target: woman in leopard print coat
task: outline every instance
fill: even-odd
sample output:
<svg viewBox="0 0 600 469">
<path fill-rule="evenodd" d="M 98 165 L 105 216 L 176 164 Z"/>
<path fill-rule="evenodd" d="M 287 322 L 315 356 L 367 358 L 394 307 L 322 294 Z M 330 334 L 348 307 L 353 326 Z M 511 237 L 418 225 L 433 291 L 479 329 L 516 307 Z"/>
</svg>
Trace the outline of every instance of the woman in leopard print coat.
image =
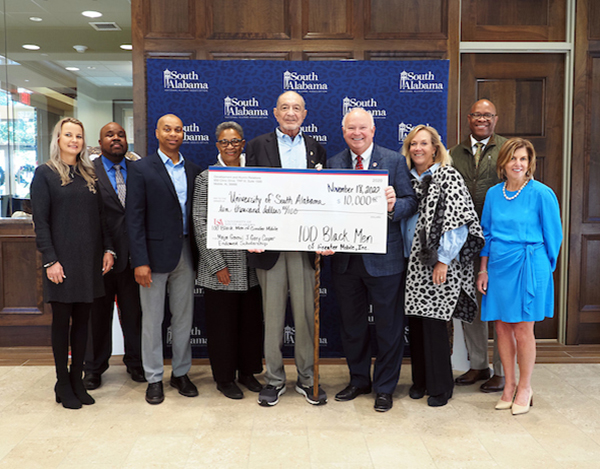
<svg viewBox="0 0 600 469">
<path fill-rule="evenodd" d="M 405 253 L 409 259 L 406 277 L 405 312 L 409 319 L 410 342 L 413 384 L 409 392 L 411 398 L 418 399 L 429 393 L 428 405 L 436 407 L 445 405 L 453 394 L 453 382 L 450 345 L 447 324 L 453 317 L 471 323 L 477 310 L 473 262 L 484 244 L 484 238 L 472 200 L 461 176 L 450 164 L 450 157 L 436 130 L 431 127 L 419 125 L 412 130 L 404 141 L 403 152 L 411 172 L 413 187 L 419 199 L 419 210 L 413 217 L 404 221 Z"/>
</svg>

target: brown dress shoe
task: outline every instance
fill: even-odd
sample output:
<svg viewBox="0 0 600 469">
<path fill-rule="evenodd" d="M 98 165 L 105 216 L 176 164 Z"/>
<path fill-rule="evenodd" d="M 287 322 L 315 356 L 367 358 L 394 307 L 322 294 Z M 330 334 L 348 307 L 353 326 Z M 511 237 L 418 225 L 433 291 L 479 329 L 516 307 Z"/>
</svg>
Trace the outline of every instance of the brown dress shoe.
<svg viewBox="0 0 600 469">
<path fill-rule="evenodd" d="M 504 390 L 505 384 L 505 379 L 503 376 L 495 375 L 480 386 L 480 390 L 485 393 L 500 392 Z"/>
<path fill-rule="evenodd" d="M 455 384 L 461 386 L 471 385 L 476 383 L 477 381 L 486 380 L 490 378 L 491 374 L 490 369 L 486 368 L 487 369 L 480 370 L 470 369 L 465 373 L 461 375 L 455 379 Z"/>
</svg>

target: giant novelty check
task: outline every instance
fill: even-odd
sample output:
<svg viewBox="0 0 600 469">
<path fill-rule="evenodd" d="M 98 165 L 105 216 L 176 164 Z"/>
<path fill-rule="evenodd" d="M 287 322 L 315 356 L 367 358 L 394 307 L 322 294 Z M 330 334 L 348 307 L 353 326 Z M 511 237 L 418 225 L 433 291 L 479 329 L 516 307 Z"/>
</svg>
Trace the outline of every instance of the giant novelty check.
<svg viewBox="0 0 600 469">
<path fill-rule="evenodd" d="M 289 251 L 314 251 L 331 250 L 339 252 L 385 253 L 387 237 L 387 205 L 384 188 L 388 185 L 388 172 L 383 170 L 364 171 L 342 170 L 296 170 L 272 168 L 236 168 L 215 166 L 209 169 L 207 228 L 207 247 L 226 249 L 255 249 Z"/>
</svg>

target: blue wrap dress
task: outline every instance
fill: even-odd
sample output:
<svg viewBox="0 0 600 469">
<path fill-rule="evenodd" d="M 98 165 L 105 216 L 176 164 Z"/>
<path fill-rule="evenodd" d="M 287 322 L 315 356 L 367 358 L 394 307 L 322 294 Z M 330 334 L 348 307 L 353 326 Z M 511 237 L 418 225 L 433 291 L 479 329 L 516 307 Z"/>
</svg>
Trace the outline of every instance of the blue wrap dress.
<svg viewBox="0 0 600 469">
<path fill-rule="evenodd" d="M 481 318 L 484 321 L 500 320 L 508 323 L 539 321 L 554 315 L 554 293 L 553 276 L 562 240 L 562 231 L 558 201 L 553 191 L 547 186 L 532 179 L 515 199 L 507 201 L 502 192 L 503 182 L 494 186 L 487 193 L 481 221 L 486 243 L 480 255 L 488 257 L 488 294 L 483 296 Z M 507 196 L 512 197 L 516 192 L 507 192 Z"/>
</svg>

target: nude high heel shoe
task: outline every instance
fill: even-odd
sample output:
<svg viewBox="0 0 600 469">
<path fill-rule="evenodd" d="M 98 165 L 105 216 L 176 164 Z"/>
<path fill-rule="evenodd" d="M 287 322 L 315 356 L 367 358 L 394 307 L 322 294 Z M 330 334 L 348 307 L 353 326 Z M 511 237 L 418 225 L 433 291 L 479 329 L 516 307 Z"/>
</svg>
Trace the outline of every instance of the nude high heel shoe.
<svg viewBox="0 0 600 469">
<path fill-rule="evenodd" d="M 533 404 L 533 391 L 531 390 L 528 404 L 526 406 L 522 406 L 517 404 L 513 402 L 512 407 L 512 415 L 517 415 L 524 414 L 528 412 L 529 412 L 530 408 Z"/>
<path fill-rule="evenodd" d="M 514 399 L 516 394 L 516 388 L 515 391 L 510 402 L 505 401 L 500 398 L 497 403 L 495 407 L 496 410 L 508 410 L 512 408 Z"/>
</svg>

